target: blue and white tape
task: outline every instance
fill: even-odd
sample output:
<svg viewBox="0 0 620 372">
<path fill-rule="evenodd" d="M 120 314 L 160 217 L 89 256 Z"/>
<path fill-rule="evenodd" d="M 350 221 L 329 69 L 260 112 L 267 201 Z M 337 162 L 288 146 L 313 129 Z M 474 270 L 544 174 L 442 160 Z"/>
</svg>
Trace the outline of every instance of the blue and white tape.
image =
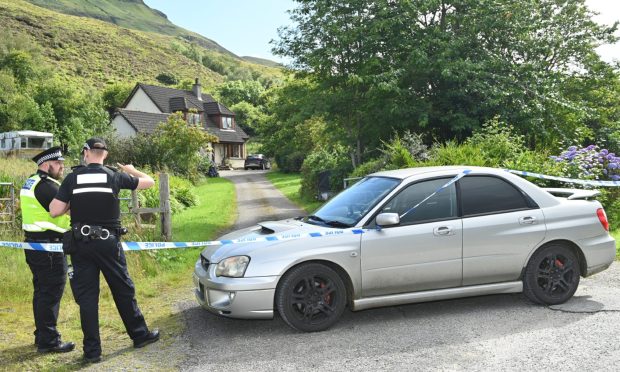
<svg viewBox="0 0 620 372">
<path fill-rule="evenodd" d="M 518 175 L 531 177 L 548 180 L 551 180 L 588 186 L 611 187 L 620 187 L 620 181 L 611 181 L 589 180 L 574 179 L 568 178 L 545 175 L 537 173 L 507 169 L 505 171 Z"/>
<path fill-rule="evenodd" d="M 364 233 L 364 229 L 356 228 L 350 229 L 332 229 L 320 232 L 298 233 L 285 234 L 261 237 L 261 236 L 241 238 L 239 239 L 197 242 L 121 242 L 124 251 L 129 251 L 188 248 L 248 243 L 268 242 L 312 238 L 335 236 L 347 234 L 359 235 Z M 573 179 L 561 177 L 550 176 L 537 173 L 506 169 L 505 171 L 523 176 L 538 178 L 591 186 L 612 187 L 616 187 L 620 186 L 620 181 L 605 181 Z M 30 243 L 22 242 L 0 241 L 0 247 L 5 247 L 19 249 L 52 252 L 62 252 L 62 244 L 56 243 Z M 471 170 L 465 170 L 459 174 L 401 215 L 401 218 L 412 212 L 420 205 L 435 195 L 471 172 Z"/>
<path fill-rule="evenodd" d="M 454 183 L 465 176 L 471 172 L 471 170 L 465 170 L 453 178 L 448 182 L 440 187 L 434 192 L 428 196 L 411 208 L 405 212 L 401 215 L 398 217 L 402 218 L 408 214 L 413 211 L 420 205 L 435 195 Z"/>
<path fill-rule="evenodd" d="M 363 234 L 364 230 L 357 228 L 351 229 L 331 229 L 327 231 L 317 232 L 284 234 L 261 237 L 259 236 L 228 240 L 193 242 L 121 242 L 124 251 L 129 251 L 167 249 L 189 248 L 247 243 L 268 242 L 312 238 L 338 236 L 347 234 L 356 235 Z M 36 243 L 20 242 L 0 241 L 0 246 L 10 248 L 51 252 L 62 252 L 62 244 L 58 243 Z"/>
</svg>

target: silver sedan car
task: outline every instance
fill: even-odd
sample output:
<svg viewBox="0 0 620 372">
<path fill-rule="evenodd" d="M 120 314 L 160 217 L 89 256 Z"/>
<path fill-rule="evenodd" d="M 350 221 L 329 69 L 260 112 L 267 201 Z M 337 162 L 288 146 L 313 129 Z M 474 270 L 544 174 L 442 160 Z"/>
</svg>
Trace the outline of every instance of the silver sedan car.
<svg viewBox="0 0 620 372">
<path fill-rule="evenodd" d="M 257 226 L 230 233 L 220 239 L 227 240 L 245 238 L 256 242 L 226 244 L 204 248 L 195 266 L 194 279 L 196 299 L 205 309 L 224 317 L 254 319 L 272 318 L 276 310 L 287 324 L 300 331 L 322 331 L 335 324 L 347 306 L 354 311 L 377 307 L 481 295 L 522 292 L 532 301 L 542 304 L 561 304 L 573 296 L 581 278 L 607 269 L 615 258 L 616 244 L 608 232 L 608 222 L 601 204 L 594 199 L 598 191 L 562 189 L 542 189 L 522 178 L 499 169 L 471 167 L 428 167 L 381 172 L 369 175 L 336 196 L 313 214 L 305 218 L 261 223 Z"/>
</svg>

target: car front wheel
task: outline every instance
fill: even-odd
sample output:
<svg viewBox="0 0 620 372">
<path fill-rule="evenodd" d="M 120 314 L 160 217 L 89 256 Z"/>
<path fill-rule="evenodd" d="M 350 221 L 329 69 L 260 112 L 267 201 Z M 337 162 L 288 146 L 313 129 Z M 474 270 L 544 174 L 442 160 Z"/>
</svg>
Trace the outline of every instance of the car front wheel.
<svg viewBox="0 0 620 372">
<path fill-rule="evenodd" d="M 571 298 L 577 289 L 580 279 L 580 268 L 578 260 L 572 250 L 565 246 L 560 244 L 551 244 L 541 249 L 534 254 L 527 265 L 523 281 L 524 287 L 524 295 L 534 302 L 549 305 L 561 304 Z"/>
<path fill-rule="evenodd" d="M 289 271 L 282 279 L 276 292 L 276 307 L 281 317 L 288 325 L 297 330 L 307 332 L 323 331 L 335 324 L 341 315 L 346 305 L 346 289 L 341 277 L 332 269 L 322 264 L 304 264 Z"/>
</svg>

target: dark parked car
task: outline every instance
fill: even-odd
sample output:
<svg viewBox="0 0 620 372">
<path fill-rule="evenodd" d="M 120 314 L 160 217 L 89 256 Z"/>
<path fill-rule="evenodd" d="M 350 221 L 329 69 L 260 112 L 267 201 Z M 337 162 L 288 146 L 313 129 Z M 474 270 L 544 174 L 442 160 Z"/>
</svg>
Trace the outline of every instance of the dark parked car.
<svg viewBox="0 0 620 372">
<path fill-rule="evenodd" d="M 271 164 L 268 158 L 261 154 L 251 154 L 246 157 L 244 165 L 244 169 L 247 170 L 251 168 L 260 169 L 271 169 Z"/>
</svg>

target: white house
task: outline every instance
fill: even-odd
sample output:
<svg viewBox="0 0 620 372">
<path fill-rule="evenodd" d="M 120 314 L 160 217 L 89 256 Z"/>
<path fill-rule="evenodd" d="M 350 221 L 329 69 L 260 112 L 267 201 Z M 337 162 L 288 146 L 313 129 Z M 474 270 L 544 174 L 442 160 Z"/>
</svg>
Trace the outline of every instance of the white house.
<svg viewBox="0 0 620 372">
<path fill-rule="evenodd" d="M 200 124 L 205 129 L 219 138 L 219 143 L 212 144 L 215 163 L 222 164 L 226 158 L 234 168 L 242 168 L 246 154 L 245 143 L 249 137 L 240 127 L 236 125 L 235 114 L 226 107 L 214 100 L 212 96 L 202 93 L 198 78 L 191 91 L 181 90 L 138 83 L 124 103 L 114 114 L 111 123 L 120 137 L 130 137 L 139 133 L 152 134 L 160 123 L 167 121 L 168 116 L 175 112 L 182 112 L 185 118 L 189 124 Z"/>
</svg>

